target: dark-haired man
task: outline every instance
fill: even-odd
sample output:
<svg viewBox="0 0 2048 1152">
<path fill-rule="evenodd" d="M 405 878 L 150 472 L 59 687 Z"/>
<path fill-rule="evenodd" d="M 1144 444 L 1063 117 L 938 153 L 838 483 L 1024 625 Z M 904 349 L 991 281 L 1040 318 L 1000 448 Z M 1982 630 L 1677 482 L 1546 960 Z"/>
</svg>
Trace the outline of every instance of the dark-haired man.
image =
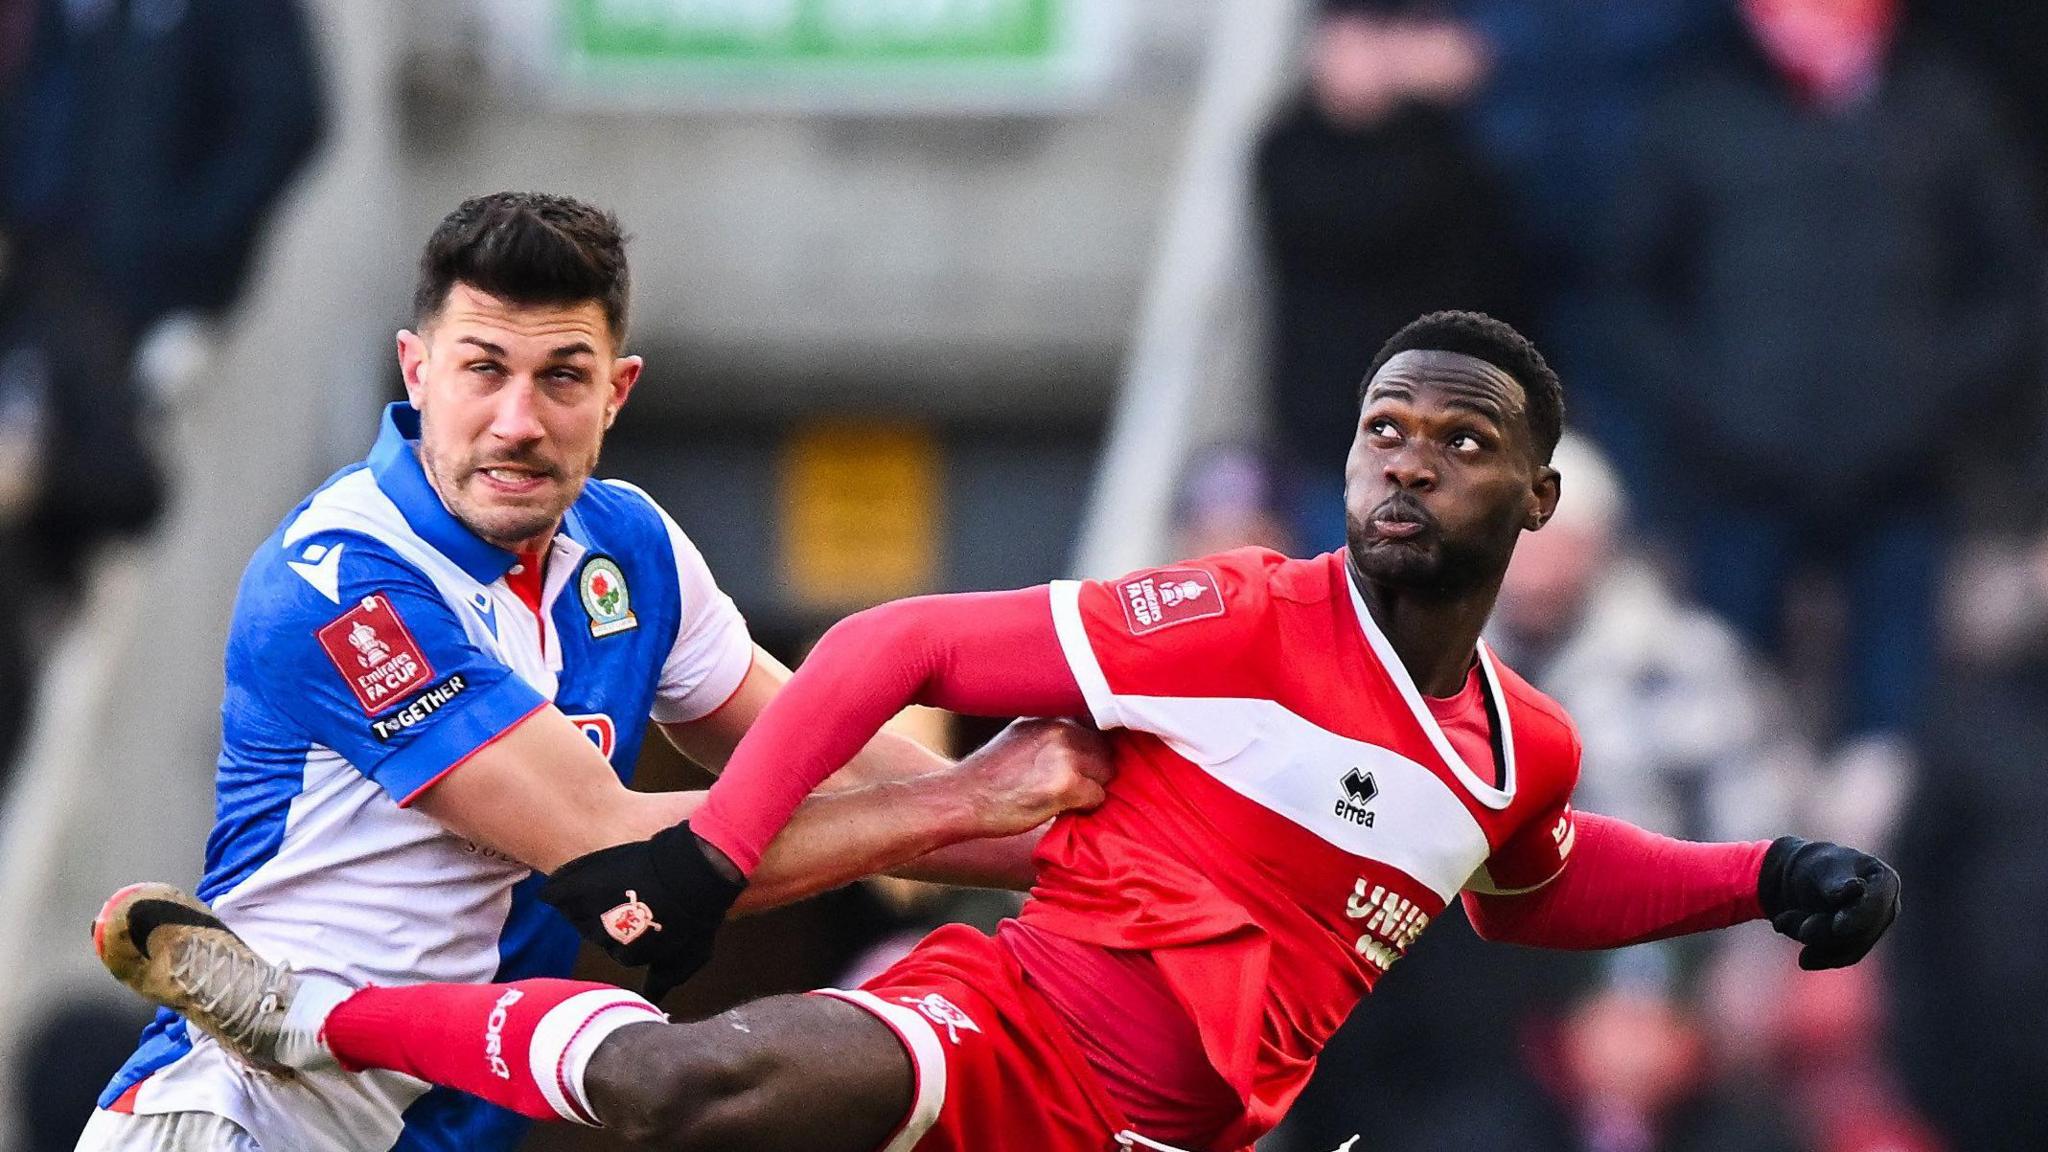
<svg viewBox="0 0 2048 1152">
<path fill-rule="evenodd" d="M 1561 389 L 1535 349 L 1504 324 L 1470 313 L 1434 313 L 1399 332 L 1374 362 L 1347 466 L 1348 548 L 1305 561 L 1251 548 L 1104 581 L 902 601 L 854 616 L 831 631 L 750 732 L 692 823 L 571 862 L 552 876 L 546 896 L 626 962 L 687 965 L 739 886 L 722 873 L 757 874 L 762 852 L 807 793 L 911 700 L 973 713 L 1087 716 L 1109 732 L 1119 770 L 1101 807 L 1057 820 L 1039 848 L 1033 897 L 993 938 L 963 927 L 944 928 L 861 990 L 763 1000 L 699 1024 L 660 1024 L 656 1008 L 616 990 L 567 982 L 367 990 L 350 996 L 267 965 L 191 902 L 162 890 L 113 900 L 103 914 L 102 959 L 133 988 L 183 1006 L 249 1058 L 293 1068 L 388 1067 L 461 1087 L 533 1115 L 605 1124 L 648 1148 L 853 1152 L 1003 1148 L 1099 1152 L 1115 1147 L 1245 1149 L 1285 1113 L 1337 1025 L 1455 897 L 1487 937 L 1562 949 L 1618 946 L 1765 917 L 1806 944 L 1806 967 L 1855 963 L 1896 914 L 1898 877 L 1880 860 L 1805 840 L 1693 845 L 1570 809 L 1579 748 L 1566 714 L 1493 658 L 1478 637 L 1519 534 L 1542 526 L 1557 504 Z M 625 907 L 647 911 L 663 931 L 611 931 Z M 483 1060 L 478 1038 L 505 1054 L 502 1069 Z"/>
<path fill-rule="evenodd" d="M 217 814 L 199 890 L 235 929 L 273 958 L 348 986 L 566 976 L 579 946 L 574 929 L 537 900 L 535 871 L 668 827 L 693 811 L 702 794 L 639 794 L 624 788 L 650 720 L 699 763 L 719 767 L 788 673 L 752 644 L 743 621 L 678 526 L 638 488 L 591 479 L 604 435 L 635 386 L 642 361 L 624 354 L 629 276 L 617 221 L 572 199 L 506 193 L 465 202 L 434 231 L 421 260 L 414 328 L 397 336 L 409 404 L 391 405 L 368 461 L 340 472 L 300 505 L 256 552 L 241 586 L 228 647 Z M 81 1149 L 509 1150 L 527 1123 L 502 1109 L 392 1073 L 255 1077 L 177 1015 L 162 1012 L 102 1097 Z M 1065 807 L 1101 797 L 1086 737 L 1068 727 L 1031 730 L 956 768 L 903 738 L 879 736 L 856 768 L 867 784 L 820 797 L 783 840 L 754 906 L 772 905 L 897 864 L 963 838 L 1026 832 Z M 1029 882 L 1029 844 L 1013 842 L 939 859 L 934 878 Z"/>
</svg>

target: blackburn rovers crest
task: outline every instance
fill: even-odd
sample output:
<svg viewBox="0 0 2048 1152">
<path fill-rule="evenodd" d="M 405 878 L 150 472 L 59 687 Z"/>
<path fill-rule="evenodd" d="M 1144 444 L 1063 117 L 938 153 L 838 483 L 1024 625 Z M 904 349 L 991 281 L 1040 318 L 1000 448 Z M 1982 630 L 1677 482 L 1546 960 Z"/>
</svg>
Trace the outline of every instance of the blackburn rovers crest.
<svg viewBox="0 0 2048 1152">
<path fill-rule="evenodd" d="M 614 561 L 605 556 L 594 556 L 585 563 L 578 578 L 580 599 L 588 617 L 592 638 L 601 638 L 637 627 L 637 620 L 631 609 L 629 595 L 622 571 Z"/>
</svg>

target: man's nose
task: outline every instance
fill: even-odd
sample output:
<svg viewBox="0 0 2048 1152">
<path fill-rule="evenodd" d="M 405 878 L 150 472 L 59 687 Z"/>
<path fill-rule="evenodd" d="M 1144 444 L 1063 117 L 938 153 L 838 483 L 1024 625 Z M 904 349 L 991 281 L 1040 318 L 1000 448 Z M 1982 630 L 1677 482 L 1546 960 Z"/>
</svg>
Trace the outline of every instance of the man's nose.
<svg viewBox="0 0 2048 1152">
<path fill-rule="evenodd" d="M 1422 447 L 1411 441 L 1392 450 L 1384 457 L 1382 468 L 1384 477 L 1393 485 L 1404 490 L 1419 491 L 1430 491 L 1436 486 L 1438 478 L 1435 466 Z"/>
<path fill-rule="evenodd" d="M 537 416 L 535 384 L 530 380 L 522 377 L 513 380 L 493 397 L 494 407 L 489 430 L 495 436 L 506 441 L 527 442 L 540 439 L 545 432 Z"/>
</svg>

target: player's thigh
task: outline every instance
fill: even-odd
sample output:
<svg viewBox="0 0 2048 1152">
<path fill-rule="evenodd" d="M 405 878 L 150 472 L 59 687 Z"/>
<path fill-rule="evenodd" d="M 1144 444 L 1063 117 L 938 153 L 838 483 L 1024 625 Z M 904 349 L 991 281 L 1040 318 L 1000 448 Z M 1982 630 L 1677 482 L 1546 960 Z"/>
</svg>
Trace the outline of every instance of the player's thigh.
<svg viewBox="0 0 2048 1152">
<path fill-rule="evenodd" d="M 686 1024 L 630 1026 L 617 1032 L 592 1056 L 584 1087 L 599 1117 L 635 1144 L 651 1147 L 741 1149 L 803 1148 L 806 1152 L 873 1152 L 886 1144 L 911 1110 L 915 1080 L 909 1056 L 886 1024 L 854 1005 L 819 996 L 780 996 L 752 1002 L 702 1021 Z"/>
<path fill-rule="evenodd" d="M 179 1112 L 143 1115 L 94 1110 L 81 1135 L 74 1152 L 263 1152 L 245 1130 L 223 1117 L 203 1112 Z"/>
</svg>

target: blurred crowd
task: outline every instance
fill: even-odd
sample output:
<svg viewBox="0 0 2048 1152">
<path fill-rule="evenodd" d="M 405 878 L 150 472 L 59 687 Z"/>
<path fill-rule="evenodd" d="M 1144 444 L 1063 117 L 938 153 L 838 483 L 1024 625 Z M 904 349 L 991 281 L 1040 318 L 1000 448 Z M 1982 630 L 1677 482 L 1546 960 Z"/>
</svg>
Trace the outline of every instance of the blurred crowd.
<svg viewBox="0 0 2048 1152">
<path fill-rule="evenodd" d="M 1557 453 L 1566 493 L 1557 519 L 1518 553 L 1489 635 L 1506 658 L 1575 714 L 1586 746 L 1580 803 L 1678 836 L 1747 839 L 1786 829 L 1883 846 L 1909 879 L 1908 915 L 1874 967 L 1805 975 L 1766 932 L 1735 932 L 1707 946 L 1636 948 L 1602 958 L 1498 954 L 1459 923 L 1443 923 L 1346 1028 L 1298 1112 L 1289 1147 L 1433 1150 L 1904 1152 L 2048 1148 L 2048 1029 L 2012 1014 L 2048 992 L 2048 956 L 2030 889 L 2048 873 L 2048 840 L 2031 820 L 2048 742 L 2048 536 L 2043 518 L 2043 203 L 2048 191 L 2048 6 L 2029 0 L 1915 4 L 1902 0 L 1346 0 L 1325 4 L 1307 41 L 1301 87 L 1258 144 L 1254 188 L 1271 277 L 1270 441 L 1208 452 L 1185 479 L 1181 537 L 1189 552 L 1243 541 L 1318 552 L 1343 541 L 1340 465 L 1352 434 L 1359 369 L 1400 322 L 1438 307 L 1491 310 L 1531 333 L 1565 379 L 1571 435 Z"/>
<path fill-rule="evenodd" d="M 137 536 L 157 522 L 170 494 L 155 430 L 165 409 L 202 374 L 219 322 L 236 303 L 269 211 L 313 150 L 322 128 L 318 73 L 303 13 L 292 0 L 0 0 L 0 548 L 8 558 L 8 595 L 0 598 L 0 782 L 16 757 L 46 639 L 76 603 L 87 566 L 102 545 Z"/>
<path fill-rule="evenodd" d="M 322 97 L 310 30 L 295 0 L 0 0 L 0 551 L 8 570 L 0 605 L 0 799 L 18 762 L 53 639 L 77 613 L 96 558 L 110 546 L 143 538 L 163 520 L 177 472 L 164 447 L 169 420 L 188 390 L 201 385 L 224 323 L 242 295 L 265 223 L 322 136 Z M 136 1013 L 92 1000 L 48 1005 L 46 1016 L 29 1022 L 23 1080 L 8 1093 L 18 1105 L 25 1148 L 69 1148 L 105 1077 L 132 1045 Z"/>
</svg>

